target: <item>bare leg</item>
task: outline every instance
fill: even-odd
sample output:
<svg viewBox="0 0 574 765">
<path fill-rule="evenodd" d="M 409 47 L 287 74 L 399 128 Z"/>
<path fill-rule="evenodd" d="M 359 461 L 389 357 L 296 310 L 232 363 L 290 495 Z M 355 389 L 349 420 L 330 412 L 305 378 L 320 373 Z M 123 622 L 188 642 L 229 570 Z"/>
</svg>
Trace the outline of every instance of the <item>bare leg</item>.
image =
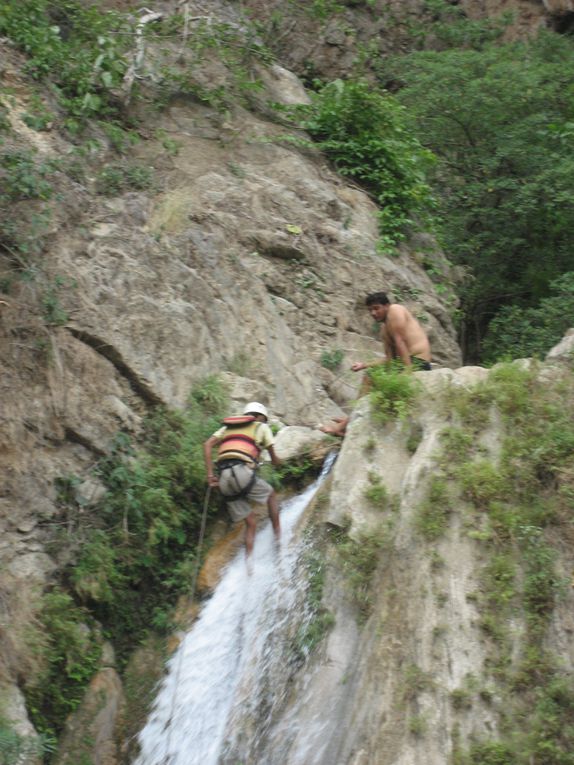
<svg viewBox="0 0 574 765">
<path fill-rule="evenodd" d="M 267 503 L 269 516 L 271 520 L 276 539 L 279 540 L 281 534 L 279 514 L 278 498 L 276 492 L 272 491 L 268 498 Z"/>
<path fill-rule="evenodd" d="M 348 423 L 350 418 L 346 417 L 344 418 L 340 418 L 333 424 L 329 423 L 329 424 L 320 426 L 319 429 L 321 431 L 334 436 L 344 436 L 346 429 Z"/>
<path fill-rule="evenodd" d="M 249 559 L 253 551 L 255 535 L 256 531 L 256 521 L 255 512 L 251 512 L 245 519 L 246 528 L 245 533 L 245 538 L 246 554 Z"/>
</svg>

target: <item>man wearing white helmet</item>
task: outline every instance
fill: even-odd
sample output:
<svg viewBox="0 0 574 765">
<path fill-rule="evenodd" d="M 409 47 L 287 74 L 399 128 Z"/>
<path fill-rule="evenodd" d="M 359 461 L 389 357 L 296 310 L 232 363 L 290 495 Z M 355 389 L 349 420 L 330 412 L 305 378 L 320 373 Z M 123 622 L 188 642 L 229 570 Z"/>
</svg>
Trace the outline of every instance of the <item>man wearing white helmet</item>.
<svg viewBox="0 0 574 765">
<path fill-rule="evenodd" d="M 274 438 L 271 430 L 267 423 L 268 417 L 267 409 L 260 402 L 252 402 L 246 405 L 241 416 L 228 417 L 223 420 L 223 426 L 204 442 L 204 454 L 209 487 L 218 487 L 226 501 L 231 517 L 233 521 L 245 520 L 246 527 L 245 540 L 247 556 L 252 553 L 256 529 L 256 516 L 249 502 L 266 503 L 276 538 L 280 536 L 279 512 L 277 495 L 271 486 L 256 474 L 260 452 L 266 448 L 274 465 L 279 466 L 280 462 L 274 450 Z M 212 452 L 214 447 L 218 448 L 214 471 Z"/>
</svg>

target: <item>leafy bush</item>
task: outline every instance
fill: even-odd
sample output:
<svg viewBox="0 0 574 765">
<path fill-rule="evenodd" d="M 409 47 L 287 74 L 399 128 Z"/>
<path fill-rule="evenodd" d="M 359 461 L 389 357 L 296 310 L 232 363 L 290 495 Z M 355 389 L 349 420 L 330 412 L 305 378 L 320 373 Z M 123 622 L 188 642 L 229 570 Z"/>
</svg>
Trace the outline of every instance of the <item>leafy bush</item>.
<svg viewBox="0 0 574 765">
<path fill-rule="evenodd" d="M 525 308 L 517 305 L 503 306 L 490 323 L 483 345 L 483 357 L 487 363 L 507 357 L 518 358 L 544 356 L 554 345 L 560 341 L 565 332 L 573 324 L 574 308 L 574 270 L 564 274 L 550 284 L 551 296 L 541 299 L 538 306 Z"/>
<path fill-rule="evenodd" d="M 372 384 L 371 400 L 375 416 L 384 422 L 390 419 L 406 417 L 416 402 L 420 389 L 420 383 L 399 365 L 388 366 L 382 365 L 368 369 L 368 374 Z"/>
<path fill-rule="evenodd" d="M 53 84 L 61 104 L 74 120 L 68 123 L 69 127 L 76 126 L 87 118 L 98 115 L 109 115 L 118 111 L 113 92 L 120 85 L 127 68 L 127 62 L 123 55 L 130 40 L 130 36 L 121 34 L 127 27 L 127 17 L 110 11 L 103 13 L 94 5 L 86 5 L 76 0 L 4 0 L 0 5 L 0 33 L 12 40 L 28 57 L 27 70 L 36 79 L 49 81 Z"/>
<path fill-rule="evenodd" d="M 515 305 L 522 309 L 536 308 L 551 295 L 551 284 L 561 275 L 574 269 L 571 239 L 574 217 L 571 201 L 574 190 L 573 108 L 571 99 L 563 96 L 571 89 L 570 71 L 574 65 L 574 46 L 571 38 L 542 31 L 537 38 L 513 43 L 486 45 L 480 50 L 460 49 L 418 52 L 396 60 L 385 75 L 404 85 L 396 95 L 416 121 L 416 132 L 421 142 L 439 158 L 432 186 L 441 204 L 441 236 L 445 250 L 456 264 L 465 268 L 470 277 L 462 287 L 462 340 L 465 359 L 471 362 L 481 359 L 481 343 L 491 320 L 504 306 Z M 496 340 L 502 338 L 505 351 L 522 353 L 528 349 L 538 350 L 547 340 L 526 334 L 524 345 L 510 328 L 507 341 L 502 323 L 507 319 L 518 321 L 523 330 L 528 316 L 505 311 L 489 346 L 489 358 L 497 357 Z"/>
<path fill-rule="evenodd" d="M 391 94 L 378 90 L 365 81 L 349 81 L 335 80 L 313 94 L 311 106 L 299 106 L 291 112 L 300 127 L 310 133 L 318 145 L 333 162 L 339 172 L 363 185 L 380 207 L 379 218 L 382 247 L 390 247 L 405 237 L 405 229 L 412 223 L 412 215 L 425 215 L 433 205 L 425 174 L 433 162 L 432 153 L 422 147 L 406 126 L 407 121 L 404 109 Z"/>
<path fill-rule="evenodd" d="M 52 194 L 52 187 L 46 177 L 55 168 L 49 163 L 36 163 L 33 153 L 25 151 L 6 151 L 0 155 L 0 202 L 14 202 L 27 199 L 40 199 L 45 200 L 50 198 Z"/>
<path fill-rule="evenodd" d="M 380 530 L 361 534 L 359 538 L 355 540 L 348 536 L 344 529 L 333 532 L 333 536 L 343 567 L 347 582 L 359 611 L 359 622 L 365 622 L 372 611 L 373 603 L 373 580 L 379 561 L 380 554 L 388 542 L 387 536 Z"/>
<path fill-rule="evenodd" d="M 452 509 L 452 501 L 448 489 L 448 485 L 444 477 L 438 476 L 433 476 L 427 497 L 422 504 L 418 508 L 415 521 L 417 530 L 428 540 L 438 539 L 445 531 L 448 523 L 449 515 Z"/>
<path fill-rule="evenodd" d="M 136 448 L 125 435 L 120 434 L 109 455 L 99 461 L 96 472 L 109 490 L 99 508 L 75 566 L 70 572 L 70 579 L 75 591 L 110 632 L 122 659 L 126 651 L 144 637 L 151 627 L 166 629 L 168 614 L 178 593 L 188 592 L 197 560 L 196 546 L 206 491 L 203 443 L 219 426 L 227 401 L 225 389 L 215 378 L 208 378 L 194 389 L 187 412 L 173 412 L 158 408 L 147 418 L 142 443 Z M 209 507 L 210 517 L 216 512 L 217 506 L 212 503 Z"/>
<path fill-rule="evenodd" d="M 142 190 L 149 189 L 152 185 L 152 180 L 153 174 L 151 168 L 146 166 L 131 164 L 109 164 L 97 175 L 96 187 L 99 194 L 106 195 L 116 195 L 120 193 L 131 189 L 138 190 Z"/>
<path fill-rule="evenodd" d="M 344 357 L 344 352 L 339 349 L 335 349 L 331 351 L 326 350 L 322 352 L 321 357 L 321 365 L 325 368 L 329 370 L 334 371 L 339 368 Z"/>
<path fill-rule="evenodd" d="M 13 765 L 29 761 L 29 758 L 38 757 L 55 751 L 55 740 L 51 737 L 43 735 L 38 737 L 24 736 L 17 734 L 8 722 L 0 719 L 0 765 Z"/>
<path fill-rule="evenodd" d="M 101 640 L 95 630 L 93 619 L 87 610 L 75 604 L 70 595 L 57 588 L 43 596 L 39 617 L 40 627 L 32 628 L 27 640 L 34 651 L 41 670 L 25 689 L 27 706 L 36 729 L 50 736 L 60 731 L 66 718 L 82 700 L 85 687 L 98 666 L 101 654 Z"/>
</svg>

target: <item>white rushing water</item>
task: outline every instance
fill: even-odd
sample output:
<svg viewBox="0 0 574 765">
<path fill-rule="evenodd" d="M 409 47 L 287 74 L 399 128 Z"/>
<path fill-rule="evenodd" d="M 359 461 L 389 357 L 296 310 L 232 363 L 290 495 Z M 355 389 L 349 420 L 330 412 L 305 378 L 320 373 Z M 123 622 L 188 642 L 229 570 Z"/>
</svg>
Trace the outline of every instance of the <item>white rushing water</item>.
<svg viewBox="0 0 574 765">
<path fill-rule="evenodd" d="M 277 643 L 293 609 L 299 607 L 295 575 L 298 553 L 294 532 L 298 520 L 334 459 L 328 458 L 321 477 L 300 495 L 284 504 L 281 510 L 282 537 L 280 551 L 275 548 L 272 530 L 269 523 L 257 533 L 250 573 L 247 569 L 244 551 L 240 551 L 224 572 L 220 582 L 192 628 L 168 663 L 167 670 L 148 722 L 139 735 L 140 754 L 134 765 L 217 765 L 225 760 L 226 737 L 237 738 L 233 731 L 235 715 L 241 717 L 241 710 L 254 704 L 253 698 L 268 655 Z"/>
</svg>

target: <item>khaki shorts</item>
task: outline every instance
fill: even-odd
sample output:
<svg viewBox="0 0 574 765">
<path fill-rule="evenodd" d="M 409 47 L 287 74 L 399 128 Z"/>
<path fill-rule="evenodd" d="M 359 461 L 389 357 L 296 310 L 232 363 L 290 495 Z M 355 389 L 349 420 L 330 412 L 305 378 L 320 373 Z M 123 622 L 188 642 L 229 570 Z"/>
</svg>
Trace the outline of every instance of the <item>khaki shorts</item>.
<svg viewBox="0 0 574 765">
<path fill-rule="evenodd" d="M 250 502 L 262 504 L 266 503 L 273 489 L 267 482 L 257 476 L 250 491 L 246 496 L 236 500 L 226 501 L 231 518 L 235 523 L 244 519 L 253 511 Z M 235 464 L 232 468 L 228 468 L 222 471 L 219 476 L 219 487 L 225 499 L 225 494 L 233 495 L 249 484 L 254 470 L 246 464 Z"/>
</svg>

